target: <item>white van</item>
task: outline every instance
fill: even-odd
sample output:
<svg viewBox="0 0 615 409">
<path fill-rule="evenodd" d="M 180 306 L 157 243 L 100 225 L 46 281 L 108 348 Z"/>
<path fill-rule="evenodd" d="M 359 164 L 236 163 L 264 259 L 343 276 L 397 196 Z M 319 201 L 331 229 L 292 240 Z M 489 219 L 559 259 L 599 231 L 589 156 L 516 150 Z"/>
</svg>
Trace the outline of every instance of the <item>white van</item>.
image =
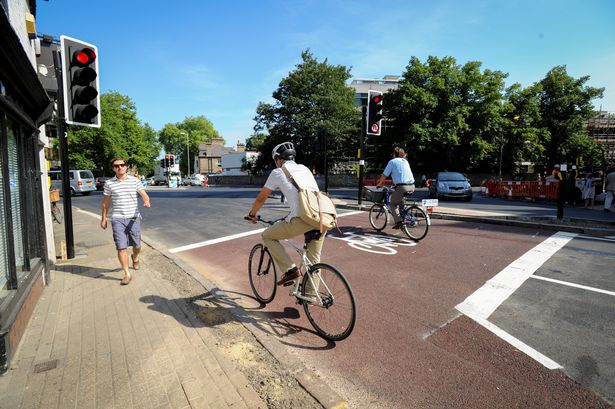
<svg viewBox="0 0 615 409">
<path fill-rule="evenodd" d="M 80 193 L 84 195 L 89 195 L 91 192 L 96 190 L 95 181 L 93 174 L 90 170 L 69 170 L 70 183 L 71 193 L 73 194 Z M 52 189 L 62 189 L 62 171 L 58 170 L 52 170 L 48 172 L 51 179 Z"/>
</svg>

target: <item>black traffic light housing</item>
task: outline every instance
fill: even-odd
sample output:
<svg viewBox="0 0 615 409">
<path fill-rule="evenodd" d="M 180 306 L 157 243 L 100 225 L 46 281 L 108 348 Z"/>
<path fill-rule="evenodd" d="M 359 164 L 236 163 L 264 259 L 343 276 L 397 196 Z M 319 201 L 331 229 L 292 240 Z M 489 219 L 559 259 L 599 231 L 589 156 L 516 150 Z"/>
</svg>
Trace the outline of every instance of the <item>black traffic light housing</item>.
<svg viewBox="0 0 615 409">
<path fill-rule="evenodd" d="M 170 155 L 170 166 L 174 166 L 175 164 L 175 155 Z"/>
<path fill-rule="evenodd" d="M 67 124 L 95 127 L 100 127 L 101 122 L 100 111 L 100 105 L 98 51 L 96 46 L 65 36 L 61 36 L 62 68 L 64 111 Z"/>
<path fill-rule="evenodd" d="M 379 91 L 369 90 L 368 93 L 367 120 L 366 134 L 370 135 L 381 135 L 381 124 L 383 108 L 383 93 Z"/>
<path fill-rule="evenodd" d="M 168 155 L 165 155 L 164 162 L 164 167 L 167 168 L 170 166 L 170 155 L 166 154 Z"/>
</svg>

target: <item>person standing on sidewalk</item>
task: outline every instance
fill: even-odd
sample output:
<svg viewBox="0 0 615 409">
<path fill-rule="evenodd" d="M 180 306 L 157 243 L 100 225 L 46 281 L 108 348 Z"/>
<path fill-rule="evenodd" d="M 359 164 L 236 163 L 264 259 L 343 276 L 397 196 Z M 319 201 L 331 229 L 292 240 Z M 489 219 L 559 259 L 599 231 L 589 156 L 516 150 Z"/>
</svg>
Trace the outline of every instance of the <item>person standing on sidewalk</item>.
<svg viewBox="0 0 615 409">
<path fill-rule="evenodd" d="M 127 174 L 127 164 L 124 158 L 113 158 L 111 164 L 116 177 L 107 180 L 104 186 L 104 195 L 102 204 L 101 229 L 107 229 L 107 214 L 111 203 L 113 209 L 111 217 L 112 230 L 118 256 L 124 275 L 121 281 L 122 286 L 129 284 L 132 278 L 129 268 L 127 247 L 132 246 L 132 253 L 131 257 L 134 271 L 139 269 L 139 254 L 141 246 L 141 217 L 138 207 L 137 192 L 141 196 L 146 208 L 150 208 L 150 199 L 139 179 Z"/>
<path fill-rule="evenodd" d="M 415 181 L 409 164 L 407 160 L 405 150 L 399 147 L 395 147 L 392 154 L 393 158 L 388 163 L 383 173 L 380 177 L 376 184 L 377 187 L 383 187 L 387 177 L 391 177 L 395 186 L 395 190 L 392 194 L 390 200 L 390 207 L 395 223 L 392 229 L 400 229 L 401 225 L 399 207 L 403 200 L 405 193 L 413 193 L 415 189 Z"/>
<path fill-rule="evenodd" d="M 609 211 L 612 204 L 615 193 L 615 168 L 611 168 L 609 173 L 607 174 L 606 179 L 607 181 L 605 198 L 604 205 L 604 210 Z"/>
</svg>

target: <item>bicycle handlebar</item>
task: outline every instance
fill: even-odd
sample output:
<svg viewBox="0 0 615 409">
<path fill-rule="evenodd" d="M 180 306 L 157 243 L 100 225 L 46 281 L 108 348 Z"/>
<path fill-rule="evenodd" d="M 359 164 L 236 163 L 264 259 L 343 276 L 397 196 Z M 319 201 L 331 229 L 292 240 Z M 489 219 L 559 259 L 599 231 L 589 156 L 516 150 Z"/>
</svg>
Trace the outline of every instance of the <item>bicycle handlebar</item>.
<svg viewBox="0 0 615 409">
<path fill-rule="evenodd" d="M 273 220 L 266 220 L 264 219 L 259 215 L 256 216 L 256 221 L 259 222 L 265 223 L 271 225 L 272 225 L 277 222 L 283 220 L 285 220 L 285 217 Z M 244 220 L 248 220 L 250 221 L 253 220 L 248 217 L 248 216 L 244 216 Z"/>
</svg>

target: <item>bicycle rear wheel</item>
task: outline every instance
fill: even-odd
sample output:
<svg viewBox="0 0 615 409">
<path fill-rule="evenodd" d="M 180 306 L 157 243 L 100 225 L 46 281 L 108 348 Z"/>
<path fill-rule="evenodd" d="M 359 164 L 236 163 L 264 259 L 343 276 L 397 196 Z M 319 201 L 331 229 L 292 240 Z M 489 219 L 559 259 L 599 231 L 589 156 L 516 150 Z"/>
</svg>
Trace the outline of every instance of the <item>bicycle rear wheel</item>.
<svg viewBox="0 0 615 409">
<path fill-rule="evenodd" d="M 310 268 L 311 274 L 304 274 L 301 288 L 304 296 L 315 298 L 312 302 L 303 302 L 304 310 L 308 319 L 320 336 L 331 341 L 339 341 L 348 337 L 353 330 L 356 320 L 356 302 L 351 288 L 343 274 L 333 266 L 323 263 L 317 263 Z M 318 301 L 313 290 L 314 284 L 322 302 Z M 309 280 L 312 276 L 313 283 Z"/>
<path fill-rule="evenodd" d="M 277 275 L 275 265 L 269 250 L 259 243 L 254 246 L 251 251 L 249 257 L 248 269 L 250 284 L 256 298 L 263 303 L 269 303 L 274 299 L 277 287 Z"/>
<path fill-rule="evenodd" d="M 429 228 L 428 216 L 426 212 L 416 205 L 406 205 L 405 215 L 401 229 L 411 240 L 419 241 L 425 237 Z"/>
<path fill-rule="evenodd" d="M 62 213 L 56 203 L 54 202 L 52 205 L 51 212 L 52 210 L 52 216 L 54 220 L 55 221 L 59 224 L 61 224 L 63 220 L 63 216 Z"/>
<path fill-rule="evenodd" d="M 376 203 L 369 209 L 369 220 L 372 227 L 378 231 L 382 230 L 386 227 L 388 218 L 387 211 L 385 207 L 382 203 Z"/>
</svg>

